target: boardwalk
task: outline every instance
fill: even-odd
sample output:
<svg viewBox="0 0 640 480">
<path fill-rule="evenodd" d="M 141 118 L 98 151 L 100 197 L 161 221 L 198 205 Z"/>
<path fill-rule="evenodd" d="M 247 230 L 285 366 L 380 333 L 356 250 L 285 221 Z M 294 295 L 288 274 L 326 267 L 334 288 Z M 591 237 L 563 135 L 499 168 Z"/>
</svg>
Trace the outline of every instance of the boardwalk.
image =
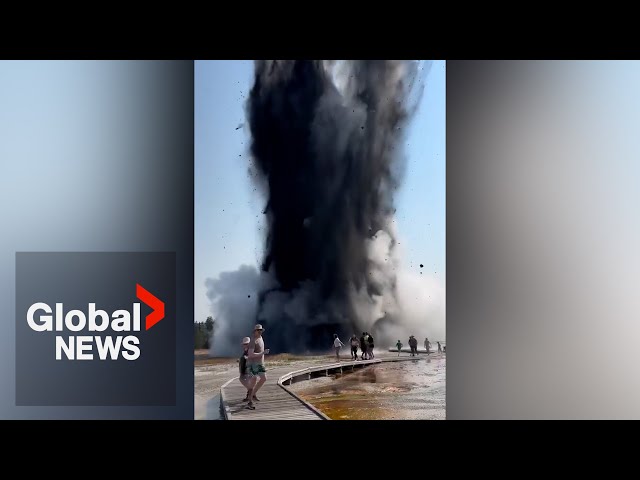
<svg viewBox="0 0 640 480">
<path fill-rule="evenodd" d="M 402 353 L 406 353 L 410 354 L 412 350 L 408 347 L 404 347 L 399 351 Z M 417 353 L 420 354 L 427 354 L 427 353 L 426 349 L 422 348 L 417 348 Z M 435 350 L 432 346 L 428 354 L 433 355 L 438 354 L 436 346 Z M 388 352 L 393 353 L 398 353 L 398 352 L 397 348 L 390 348 L 389 347 Z"/>
<path fill-rule="evenodd" d="M 267 371 L 267 381 L 257 394 L 260 401 L 255 401 L 256 410 L 245 409 L 246 403 L 242 401 L 246 393 L 245 389 L 236 378 L 229 381 L 221 387 L 221 395 L 222 407 L 227 420 L 240 420 L 249 419 L 253 420 L 266 419 L 295 420 L 324 420 L 324 415 L 306 404 L 278 384 L 279 379 L 292 371 L 291 366 L 285 366 Z"/>
<path fill-rule="evenodd" d="M 231 379 L 221 387 L 221 398 L 222 408 L 226 419 L 231 420 L 316 420 L 329 419 L 323 413 L 313 407 L 279 384 L 288 385 L 291 381 L 304 380 L 318 376 L 324 376 L 336 371 L 348 372 L 371 365 L 389 361 L 416 361 L 418 358 L 404 357 L 394 357 L 364 361 L 346 361 L 322 365 L 315 365 L 292 372 L 291 366 L 282 367 L 267 371 L 268 379 L 258 393 L 259 401 L 254 402 L 256 409 L 250 410 L 246 408 L 246 403 L 242 401 L 246 393 L 245 389 L 236 378 Z"/>
</svg>

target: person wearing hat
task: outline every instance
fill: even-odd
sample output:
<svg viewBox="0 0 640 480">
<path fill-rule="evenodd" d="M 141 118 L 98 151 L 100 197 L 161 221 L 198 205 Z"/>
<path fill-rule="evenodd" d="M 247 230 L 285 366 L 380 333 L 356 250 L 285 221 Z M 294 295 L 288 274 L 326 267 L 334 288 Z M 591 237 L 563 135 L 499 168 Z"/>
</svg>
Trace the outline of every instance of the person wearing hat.
<svg viewBox="0 0 640 480">
<path fill-rule="evenodd" d="M 411 335 L 408 342 L 411 349 L 411 356 L 413 356 L 417 355 L 417 345 L 418 343 L 416 338 L 412 335 Z"/>
<path fill-rule="evenodd" d="M 252 387 L 252 376 L 248 369 L 247 363 L 249 351 L 249 348 L 251 341 L 250 337 L 244 337 L 242 341 L 243 353 L 239 360 L 239 380 L 243 386 L 247 389 L 247 393 L 245 399 L 242 401 L 249 401 Z"/>
<path fill-rule="evenodd" d="M 264 364 L 264 355 L 269 353 L 269 349 L 265 349 L 262 334 L 264 330 L 261 324 L 257 324 L 254 328 L 254 335 L 253 348 L 250 348 L 248 353 L 249 371 L 252 376 L 251 383 L 252 390 L 247 408 L 253 409 L 253 400 L 259 401 L 257 394 L 258 390 L 263 386 L 267 379 L 266 376 L 266 370 Z"/>
</svg>

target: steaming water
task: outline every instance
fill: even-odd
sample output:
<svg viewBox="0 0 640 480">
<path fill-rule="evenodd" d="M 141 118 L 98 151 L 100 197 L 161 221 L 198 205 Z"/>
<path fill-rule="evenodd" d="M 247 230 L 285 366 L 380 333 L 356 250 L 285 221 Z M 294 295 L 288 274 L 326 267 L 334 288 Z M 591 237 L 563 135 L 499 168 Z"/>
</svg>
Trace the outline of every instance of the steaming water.
<svg viewBox="0 0 640 480">
<path fill-rule="evenodd" d="M 349 419 L 445 419 L 446 391 L 446 357 L 437 355 L 434 358 L 412 362 L 408 361 L 380 364 L 340 376 L 318 379 L 299 383 L 292 386 L 296 393 L 334 420 Z"/>
</svg>

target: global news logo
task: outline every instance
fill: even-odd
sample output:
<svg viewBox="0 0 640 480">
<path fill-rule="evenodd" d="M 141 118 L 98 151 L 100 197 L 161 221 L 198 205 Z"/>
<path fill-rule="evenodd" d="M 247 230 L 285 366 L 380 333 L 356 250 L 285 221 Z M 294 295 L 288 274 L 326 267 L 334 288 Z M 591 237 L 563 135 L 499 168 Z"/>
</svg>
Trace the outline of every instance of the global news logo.
<svg viewBox="0 0 640 480">
<path fill-rule="evenodd" d="M 141 357 L 140 339 L 136 333 L 141 331 L 141 303 L 133 302 L 131 310 L 117 309 L 110 314 L 105 310 L 97 309 L 95 302 L 88 303 L 87 313 L 81 310 L 73 309 L 65 312 L 64 303 L 56 303 L 53 308 L 45 302 L 35 302 L 28 308 L 26 321 L 30 328 L 36 332 L 60 332 L 55 337 L 55 356 L 56 360 L 107 360 L 117 360 L 121 357 L 128 361 L 134 361 Z M 149 330 L 165 317 L 165 303 L 139 284 L 136 284 L 136 297 L 153 311 L 146 315 L 144 329 Z M 85 331 L 102 334 L 97 335 L 75 334 Z M 102 333 L 108 331 L 114 333 L 108 336 Z"/>
</svg>

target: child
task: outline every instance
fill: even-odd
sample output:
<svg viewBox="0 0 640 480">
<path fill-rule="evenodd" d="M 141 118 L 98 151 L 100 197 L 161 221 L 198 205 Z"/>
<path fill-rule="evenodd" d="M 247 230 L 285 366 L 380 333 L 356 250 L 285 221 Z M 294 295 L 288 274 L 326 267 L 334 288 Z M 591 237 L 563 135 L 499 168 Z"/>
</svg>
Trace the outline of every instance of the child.
<svg viewBox="0 0 640 480">
<path fill-rule="evenodd" d="M 398 355 L 398 357 L 401 351 L 402 345 L 402 344 L 400 340 L 398 340 L 396 345 L 397 347 Z"/>
<path fill-rule="evenodd" d="M 239 360 L 239 380 L 246 389 L 247 387 L 247 392 L 245 398 L 242 400 L 245 402 L 249 402 L 252 388 L 252 374 L 248 370 L 247 366 L 247 362 L 249 350 L 249 346 L 251 341 L 249 337 L 244 337 L 242 343 L 243 349 L 243 353 Z M 252 410 L 256 408 L 251 404 L 246 407 Z"/>
</svg>

